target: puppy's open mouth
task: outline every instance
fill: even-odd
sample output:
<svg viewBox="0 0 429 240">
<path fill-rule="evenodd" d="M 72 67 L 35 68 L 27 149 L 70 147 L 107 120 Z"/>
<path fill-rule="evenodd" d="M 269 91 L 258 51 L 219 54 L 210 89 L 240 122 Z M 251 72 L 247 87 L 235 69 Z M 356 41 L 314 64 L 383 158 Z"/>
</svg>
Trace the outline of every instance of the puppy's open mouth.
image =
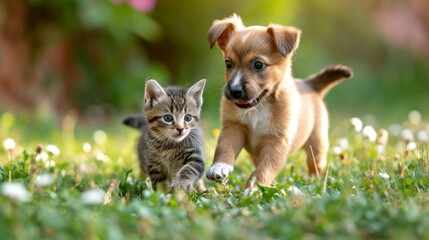
<svg viewBox="0 0 429 240">
<path fill-rule="evenodd" d="M 250 108 L 256 106 L 265 95 L 267 94 L 268 90 L 264 90 L 259 96 L 253 99 L 249 100 L 234 100 L 235 105 L 240 108 Z"/>
</svg>

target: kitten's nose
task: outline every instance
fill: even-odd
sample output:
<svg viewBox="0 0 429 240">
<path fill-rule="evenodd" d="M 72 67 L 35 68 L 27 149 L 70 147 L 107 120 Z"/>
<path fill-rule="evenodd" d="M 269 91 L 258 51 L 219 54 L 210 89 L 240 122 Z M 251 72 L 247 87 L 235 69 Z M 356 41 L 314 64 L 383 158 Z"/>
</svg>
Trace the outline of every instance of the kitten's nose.
<svg viewBox="0 0 429 240">
<path fill-rule="evenodd" d="M 179 133 L 180 134 L 183 132 L 184 128 L 176 128 L 176 129 Z"/>
</svg>

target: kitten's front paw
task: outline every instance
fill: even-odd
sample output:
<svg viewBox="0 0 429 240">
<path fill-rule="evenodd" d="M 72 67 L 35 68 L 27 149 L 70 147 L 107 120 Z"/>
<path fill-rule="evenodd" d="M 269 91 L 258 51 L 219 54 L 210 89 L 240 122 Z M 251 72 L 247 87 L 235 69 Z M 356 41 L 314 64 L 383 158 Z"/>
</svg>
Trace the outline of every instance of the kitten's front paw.
<svg viewBox="0 0 429 240">
<path fill-rule="evenodd" d="M 246 188 L 243 193 L 244 196 L 250 196 L 257 192 L 258 190 L 258 188 L 251 187 L 253 188 Z"/>
<path fill-rule="evenodd" d="M 208 169 L 206 175 L 208 179 L 215 181 L 220 181 L 224 179 L 228 176 L 233 172 L 233 166 L 225 163 L 215 163 Z"/>
<path fill-rule="evenodd" d="M 194 190 L 194 182 L 189 180 L 177 179 L 173 179 L 171 183 L 171 187 L 173 191 L 177 191 L 177 190 L 181 189 L 186 192 L 190 192 Z"/>
</svg>

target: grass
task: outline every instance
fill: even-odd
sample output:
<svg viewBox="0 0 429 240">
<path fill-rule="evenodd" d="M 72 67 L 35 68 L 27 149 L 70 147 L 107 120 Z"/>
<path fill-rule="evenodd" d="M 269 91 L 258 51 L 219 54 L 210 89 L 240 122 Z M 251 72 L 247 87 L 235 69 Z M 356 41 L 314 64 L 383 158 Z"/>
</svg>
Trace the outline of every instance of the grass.
<svg viewBox="0 0 429 240">
<path fill-rule="evenodd" d="M 349 125 L 349 119 L 339 120 L 331 129 L 331 144 L 334 150 L 329 153 L 329 170 L 326 175 L 308 178 L 305 163 L 305 156 L 302 152 L 292 153 L 274 185 L 267 187 L 259 186 L 260 191 L 251 196 L 243 196 L 244 185 L 253 168 L 246 154 L 241 154 L 234 172 L 223 185 L 206 181 L 207 191 L 201 194 L 153 192 L 147 179 L 139 179 L 137 160 L 134 150 L 137 133 L 120 125 L 118 121 L 94 127 L 81 125 L 71 115 L 59 124 L 40 117 L 33 119 L 5 112 L 0 115 L 0 140 L 12 139 L 16 143 L 16 147 L 6 146 L 0 149 L 0 239 L 241 239 L 364 239 L 429 239 L 429 185 L 428 144 L 417 140 L 416 134 L 425 129 L 425 123 L 408 121 L 397 125 L 412 132 L 414 139 L 403 139 L 400 133 L 397 137 L 392 129 L 386 146 L 379 138 L 373 142 L 368 139 L 368 132 L 357 132 Z M 211 163 L 216 141 L 217 130 L 206 126 L 207 166 Z M 12 188 L 11 192 L 6 191 L 7 186 Z M 10 182 L 19 184 L 10 187 Z"/>
</svg>

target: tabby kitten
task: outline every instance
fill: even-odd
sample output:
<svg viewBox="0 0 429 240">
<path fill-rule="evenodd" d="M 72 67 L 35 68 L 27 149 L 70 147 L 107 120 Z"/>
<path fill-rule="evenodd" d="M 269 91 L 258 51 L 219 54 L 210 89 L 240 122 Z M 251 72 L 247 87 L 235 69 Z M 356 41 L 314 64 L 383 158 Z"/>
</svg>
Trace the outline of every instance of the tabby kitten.
<svg viewBox="0 0 429 240">
<path fill-rule="evenodd" d="M 145 87 L 144 108 L 144 115 L 131 116 L 124 120 L 124 124 L 141 129 L 141 135 L 138 144 L 138 155 L 142 174 L 150 177 L 155 190 L 158 183 L 163 183 L 166 188 L 169 183 L 173 190 L 182 189 L 185 191 L 192 191 L 194 184 L 198 184 L 200 191 L 204 190 L 204 186 L 201 179 L 205 165 L 203 155 L 203 150 L 204 142 L 199 124 L 200 113 L 203 100 L 202 95 L 206 79 L 202 79 L 188 89 L 184 89 L 172 86 L 163 88 L 154 80 L 148 80 Z"/>
</svg>

